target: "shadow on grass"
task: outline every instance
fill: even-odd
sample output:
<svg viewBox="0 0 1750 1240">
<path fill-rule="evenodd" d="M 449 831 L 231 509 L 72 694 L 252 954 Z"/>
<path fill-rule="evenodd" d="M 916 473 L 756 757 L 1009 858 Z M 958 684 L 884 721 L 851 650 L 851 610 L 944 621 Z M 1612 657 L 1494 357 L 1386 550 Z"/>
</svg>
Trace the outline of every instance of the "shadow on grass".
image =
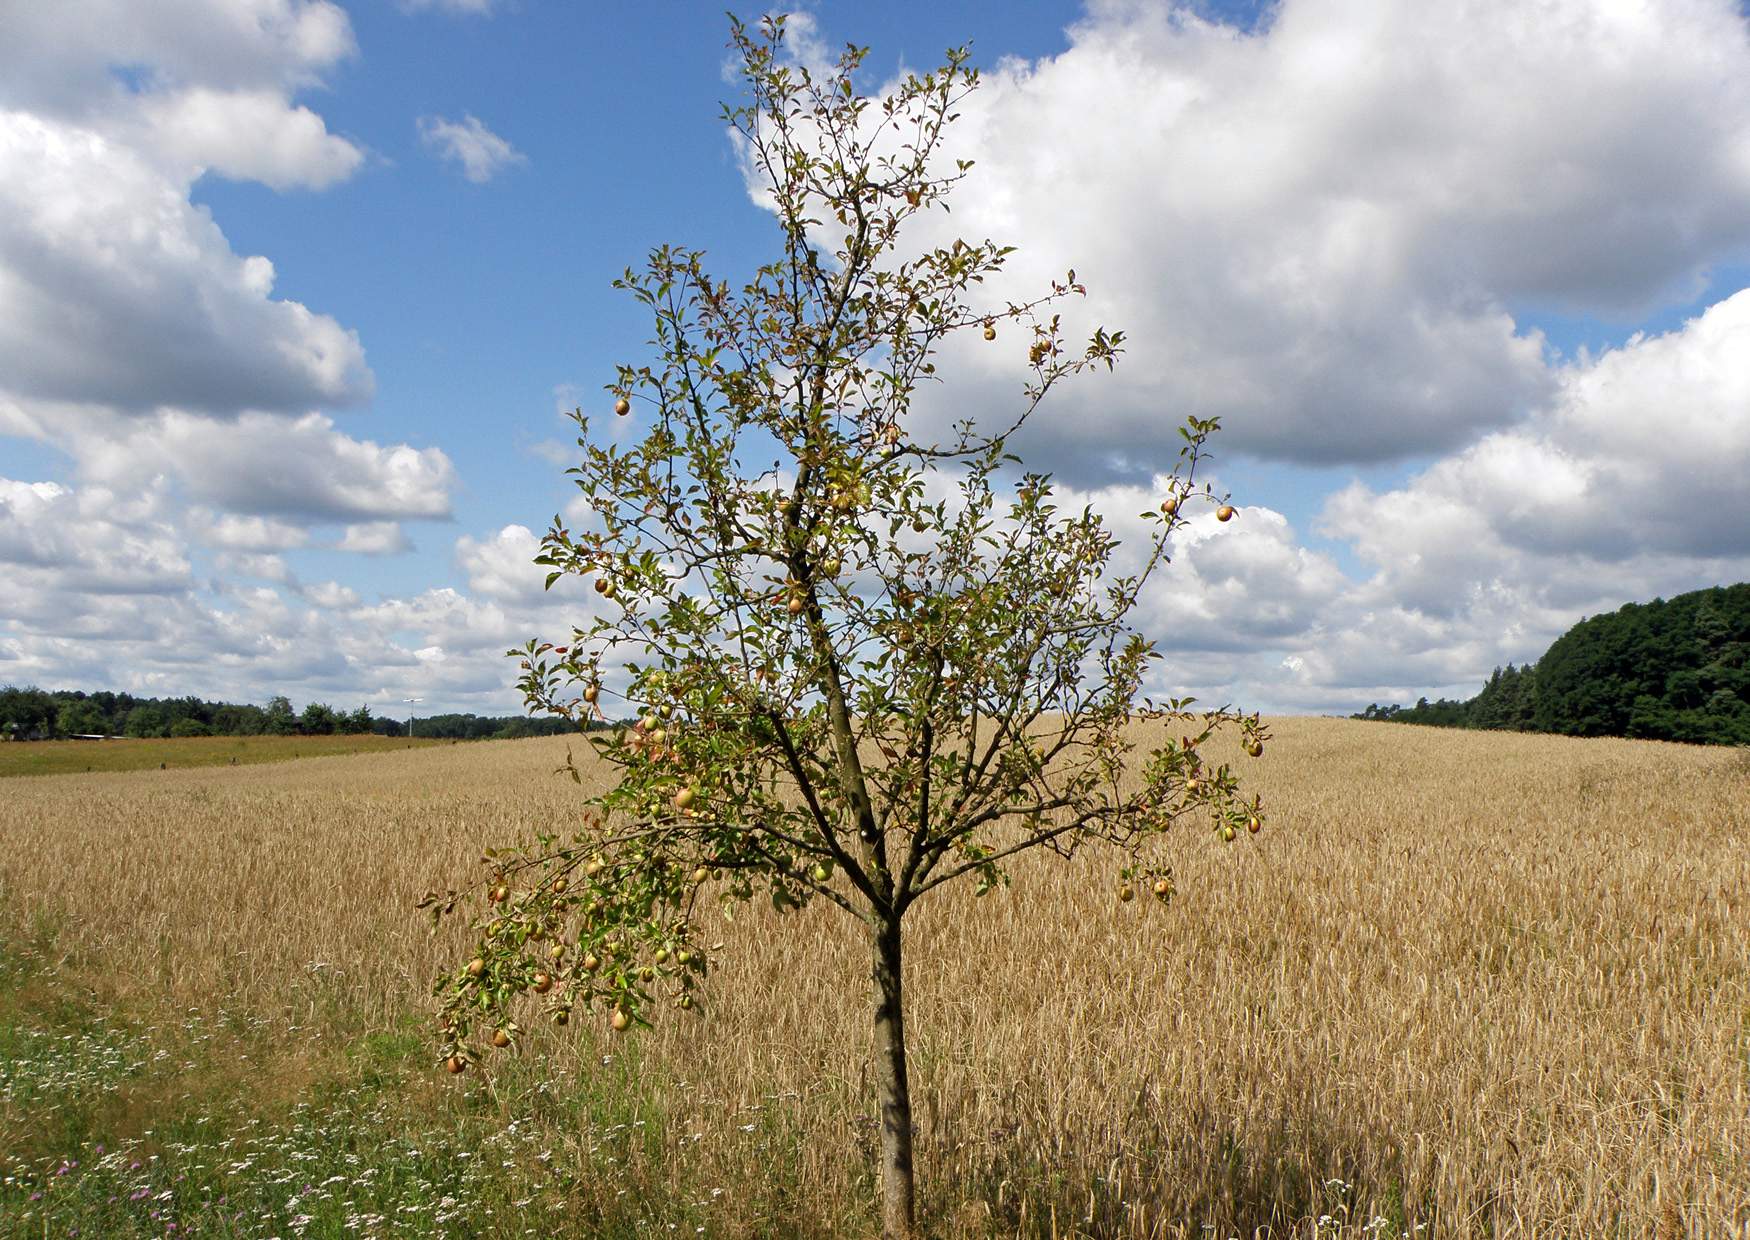
<svg viewBox="0 0 1750 1240">
<path fill-rule="evenodd" d="M 1123 1132 L 1074 1144 L 1059 1136 L 1029 1130 L 1025 1123 L 958 1137 L 958 1148 L 945 1154 L 941 1167 L 923 1167 L 927 1216 L 940 1234 L 1060 1237 L 1241 1237 L 1274 1240 L 1306 1236 L 1404 1240 L 1440 1234 L 1433 1201 L 1407 1198 L 1401 1171 L 1363 1183 L 1360 1165 L 1380 1166 L 1380 1137 L 1349 1130 L 1328 1114 L 1307 1130 L 1287 1128 L 1238 1130 L 1226 1117 L 1199 1112 L 1170 1129 L 1140 1110 Z"/>
</svg>

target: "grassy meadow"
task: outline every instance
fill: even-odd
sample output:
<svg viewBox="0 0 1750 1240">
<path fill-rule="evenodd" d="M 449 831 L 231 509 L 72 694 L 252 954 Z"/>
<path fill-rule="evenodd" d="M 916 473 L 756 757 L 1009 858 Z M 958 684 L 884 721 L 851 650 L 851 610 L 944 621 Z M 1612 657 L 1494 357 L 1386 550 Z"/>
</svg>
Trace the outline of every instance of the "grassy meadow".
<svg viewBox="0 0 1750 1240">
<path fill-rule="evenodd" d="M 169 738 L 121 738 L 99 741 L 41 741 L 0 743 L 0 777 L 170 769 L 190 767 L 239 765 L 351 754 L 381 753 L 397 749 L 445 744 L 442 740 L 364 735 L 277 736 L 273 735 Z"/>
<path fill-rule="evenodd" d="M 935 894 L 919 906 L 908 941 L 909 1032 L 923 1213 L 930 1236 L 1267 1237 L 1750 1237 L 1750 754 L 1720 748 L 1450 731 L 1332 719 L 1282 719 L 1262 760 L 1237 759 L 1272 813 L 1265 833 L 1225 846 L 1188 824 L 1168 840 L 1180 893 L 1169 907 L 1115 899 L 1112 857 L 1023 858 L 1012 886 L 975 902 L 969 890 Z M 789 917 L 748 905 L 721 926 L 702 1009 L 622 1038 L 593 1016 L 559 1031 L 530 1013 L 520 1045 L 456 1081 L 437 1071 L 427 995 L 434 972 L 459 960 L 459 934 L 433 935 L 413 904 L 423 891 L 477 876 L 479 848 L 576 823 L 578 788 L 556 774 L 566 739 L 383 750 L 368 757 L 8 781 L 0 798 L 0 1236 L 871 1236 L 873 1144 L 866 951 L 845 915 L 824 904 Z"/>
</svg>

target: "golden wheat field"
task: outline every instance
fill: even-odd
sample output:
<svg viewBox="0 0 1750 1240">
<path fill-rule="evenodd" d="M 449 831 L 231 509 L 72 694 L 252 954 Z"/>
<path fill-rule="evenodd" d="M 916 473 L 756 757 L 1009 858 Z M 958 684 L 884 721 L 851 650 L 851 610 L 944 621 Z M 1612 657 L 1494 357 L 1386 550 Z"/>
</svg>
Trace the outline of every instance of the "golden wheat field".
<svg viewBox="0 0 1750 1240">
<path fill-rule="evenodd" d="M 907 940 L 908 1017 L 923 1210 L 933 1235 L 1695 1237 L 1750 1236 L 1750 754 L 1652 743 L 1460 732 L 1345 720 L 1280 718 L 1264 759 L 1236 759 L 1271 811 L 1267 831 L 1227 846 L 1187 824 L 1169 839 L 1179 894 L 1169 907 L 1115 900 L 1112 856 L 1023 859 L 1009 888 L 975 901 L 969 891 L 938 893 L 919 906 Z M 9 780 L 0 794 L 0 905 L 13 916 L 60 910 L 66 951 L 104 962 L 108 985 L 189 1006 L 226 1004 L 308 1027 L 326 1018 L 385 1028 L 427 1009 L 430 978 L 462 951 L 458 931 L 434 938 L 413 904 L 424 891 L 478 878 L 480 847 L 575 823 L 580 790 L 556 775 L 567 741 L 523 740 L 247 767 Z M 665 1016 L 640 1038 L 639 1063 L 662 1092 L 653 1156 L 599 1167 L 588 1126 L 560 1135 L 560 1149 L 603 1194 L 642 1184 L 708 1200 L 711 1235 L 773 1235 L 771 1182 L 788 1185 L 787 1231 L 842 1235 L 870 1202 L 867 952 L 844 914 L 823 904 L 790 916 L 747 905 L 722 927 L 702 1013 Z M 541 1026 L 511 1053 L 557 1082 L 585 1079 L 626 1044 L 593 1018 L 564 1031 Z"/>
</svg>

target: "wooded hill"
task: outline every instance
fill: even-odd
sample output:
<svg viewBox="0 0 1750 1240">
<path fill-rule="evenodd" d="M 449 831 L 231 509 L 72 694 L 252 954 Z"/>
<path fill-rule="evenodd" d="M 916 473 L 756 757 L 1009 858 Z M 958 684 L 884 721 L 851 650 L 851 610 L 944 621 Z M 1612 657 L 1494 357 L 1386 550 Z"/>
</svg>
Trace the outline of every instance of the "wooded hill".
<svg viewBox="0 0 1750 1240">
<path fill-rule="evenodd" d="M 1546 732 L 1580 736 L 1619 736 L 1701 743 L 1750 744 L 1750 583 L 1697 591 L 1584 619 L 1557 640 L 1535 664 L 1497 668 L 1478 696 L 1466 701 L 1420 699 L 1414 707 L 1372 705 L 1353 717 L 1445 726 Z"/>
</svg>

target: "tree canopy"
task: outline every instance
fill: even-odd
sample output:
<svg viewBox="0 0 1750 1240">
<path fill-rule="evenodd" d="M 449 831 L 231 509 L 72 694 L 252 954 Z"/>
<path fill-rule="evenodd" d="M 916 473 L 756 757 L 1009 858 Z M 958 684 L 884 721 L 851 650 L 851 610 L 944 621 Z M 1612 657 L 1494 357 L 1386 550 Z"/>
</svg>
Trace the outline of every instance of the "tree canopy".
<svg viewBox="0 0 1750 1240">
<path fill-rule="evenodd" d="M 697 1010 L 710 964 L 701 915 L 761 897 L 783 912 L 820 900 L 852 917 L 871 954 L 872 1052 L 884 1235 L 912 1235 L 913 1187 L 902 963 L 905 917 L 923 897 L 957 880 L 983 896 L 1009 881 L 1008 861 L 1024 851 L 1103 852 L 1119 899 L 1173 894 L 1162 837 L 1179 820 L 1198 819 L 1228 844 L 1262 828 L 1261 805 L 1204 743 L 1229 726 L 1255 758 L 1268 734 L 1256 716 L 1140 696 L 1155 648 L 1127 619 L 1193 510 L 1231 521 L 1237 510 L 1195 477 L 1215 421 L 1190 418 L 1162 448 L 1162 494 L 1129 572 L 1111 563 L 1118 543 L 1096 511 L 1061 512 L 1048 473 L 1008 475 L 1007 440 L 1066 379 L 1114 365 L 1124 337 L 1112 330 L 1070 340 L 1054 306 L 1085 291 L 1072 271 L 1020 302 L 984 292 L 1012 250 L 987 238 L 909 252 L 900 244 L 908 218 L 939 209 L 971 166 L 948 156 L 942 138 L 977 76 L 961 50 L 877 100 L 858 93 L 854 77 L 865 51 L 849 47 L 829 75 L 786 62 L 777 18 L 733 33 L 749 95 L 724 115 L 776 220 L 775 257 L 734 286 L 695 249 L 665 244 L 617 281 L 651 316 L 651 362 L 619 366 L 608 394 L 629 432 L 602 436 L 579 408 L 581 518 L 555 518 L 539 559 L 551 575 L 591 578 L 604 605 L 569 633 L 516 650 L 528 703 L 568 719 L 596 716 L 618 698 L 638 723 L 592 739 L 611 786 L 583 801 L 580 826 L 486 849 L 473 957 L 437 980 L 441 1056 L 452 1073 L 516 1043 L 520 1017 L 538 1013 L 560 1024 L 593 1006 L 621 1032 L 669 1008 Z M 1015 404 L 984 427 L 966 417 L 945 436 L 912 414 L 946 341 L 955 336 L 1005 351 L 1017 380 Z M 1165 743 L 1135 762 L 1132 722 L 1165 719 Z M 425 899 L 438 918 L 471 893 L 446 892 Z"/>
<path fill-rule="evenodd" d="M 1629 603 L 1616 611 L 1584 619 L 1565 632 L 1535 664 L 1497 668 L 1478 696 L 1467 701 L 1420 701 L 1412 708 L 1371 705 L 1355 717 L 1444 726 L 1547 732 L 1579 736 L 1615 736 L 1715 744 L 1750 744 L 1750 583 L 1701 590 L 1644 604 Z"/>
</svg>

